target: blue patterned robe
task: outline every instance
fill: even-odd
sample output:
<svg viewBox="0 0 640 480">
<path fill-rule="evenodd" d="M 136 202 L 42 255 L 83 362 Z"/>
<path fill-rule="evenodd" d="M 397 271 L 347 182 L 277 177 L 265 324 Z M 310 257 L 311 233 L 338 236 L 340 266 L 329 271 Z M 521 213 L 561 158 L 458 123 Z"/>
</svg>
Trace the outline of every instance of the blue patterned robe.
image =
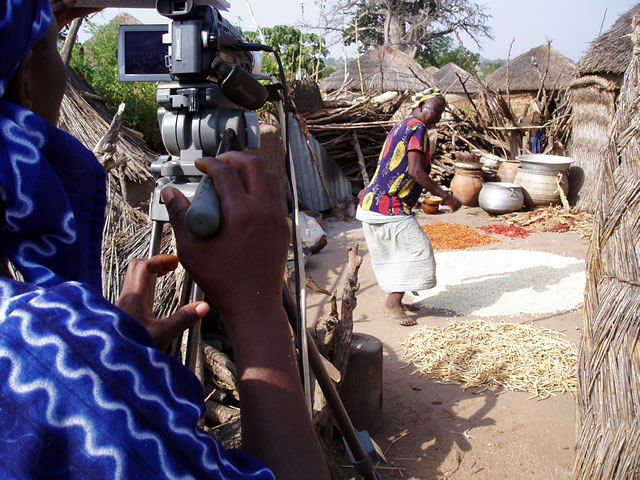
<svg viewBox="0 0 640 480">
<path fill-rule="evenodd" d="M 104 479 L 273 478 L 273 474 L 256 459 L 239 451 L 224 451 L 213 438 L 199 430 L 197 424 L 204 411 L 202 386 L 193 374 L 172 357 L 156 349 L 145 327 L 104 299 L 101 293 L 100 253 L 105 204 L 105 172 L 94 156 L 80 142 L 26 109 L 0 98 L 0 195 L 7 212 L 0 236 L 0 251 L 4 252 L 24 276 L 25 282 L 0 277 L 0 478 Z M 51 16 L 49 0 L 0 0 L 0 94 L 1 98 L 26 51 L 46 33 Z"/>
</svg>

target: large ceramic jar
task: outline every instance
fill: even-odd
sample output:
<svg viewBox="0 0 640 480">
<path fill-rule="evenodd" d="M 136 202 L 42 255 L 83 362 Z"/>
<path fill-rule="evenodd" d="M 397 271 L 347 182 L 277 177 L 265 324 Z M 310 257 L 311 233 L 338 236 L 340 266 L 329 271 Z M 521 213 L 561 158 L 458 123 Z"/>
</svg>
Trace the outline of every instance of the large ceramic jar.
<svg viewBox="0 0 640 480">
<path fill-rule="evenodd" d="M 478 203 L 478 197 L 483 185 L 483 173 L 481 169 L 471 169 L 457 168 L 454 176 L 450 184 L 451 191 L 461 204 L 467 206 L 476 206 Z"/>
<path fill-rule="evenodd" d="M 519 167 L 520 167 L 520 161 L 516 160 L 507 160 L 500 162 L 497 172 L 497 176 L 500 182 L 513 183 Z"/>
<path fill-rule="evenodd" d="M 524 197 L 521 186 L 513 183 L 499 182 L 485 182 L 478 198 L 478 202 L 480 207 L 487 212 L 494 215 L 500 215 L 513 212 L 521 209 L 524 204 Z"/>
<path fill-rule="evenodd" d="M 560 172 L 547 172 L 523 169 L 519 169 L 514 182 L 521 186 L 524 194 L 525 204 L 530 207 L 540 207 L 552 205 L 556 205 L 561 203 L 561 193 L 566 196 L 569 188 L 567 174 Z"/>
</svg>

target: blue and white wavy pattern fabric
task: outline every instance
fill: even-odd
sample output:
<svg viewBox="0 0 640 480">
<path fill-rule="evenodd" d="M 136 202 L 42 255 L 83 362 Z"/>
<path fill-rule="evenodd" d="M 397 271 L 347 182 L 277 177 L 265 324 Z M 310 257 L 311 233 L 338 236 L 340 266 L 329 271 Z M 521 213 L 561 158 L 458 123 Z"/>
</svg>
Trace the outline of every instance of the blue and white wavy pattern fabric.
<svg viewBox="0 0 640 480">
<path fill-rule="evenodd" d="M 0 277 L 0 478 L 129 479 L 246 478 L 273 479 L 272 473 L 252 457 L 238 451 L 224 451 L 214 439 L 196 428 L 204 409 L 202 388 L 196 377 L 172 357 L 157 350 L 144 327 L 104 299 L 101 293 L 100 253 L 105 201 L 105 173 L 98 161 L 80 142 L 31 112 L 0 98 L 0 197 L 6 206 L 6 222 L 0 233 L 0 247 L 26 278 L 24 283 Z M 49 0 L 0 0 L 0 96 L 3 92 L 29 46 L 41 38 L 50 20 Z"/>
<path fill-rule="evenodd" d="M 196 377 L 188 372 L 176 359 L 157 350 L 145 329 L 81 283 L 66 282 L 54 287 L 38 288 L 28 284 L 3 279 L 0 283 L 0 450 L 0 478 L 137 479 L 247 478 L 272 479 L 273 475 L 256 460 L 239 451 L 224 451 L 214 439 L 197 428 L 197 421 L 203 413 L 202 389 Z"/>
<path fill-rule="evenodd" d="M 101 290 L 100 252 L 105 203 L 105 172 L 92 153 L 77 140 L 26 109 L 0 98 L 0 198 L 6 206 L 5 224 L 0 234 L 0 248 L 18 268 L 27 282 L 42 286 L 53 285 L 69 280 L 85 282 L 97 290 Z M 0 0 L 0 47 L 3 51 L 1 57 L 0 86 L 2 94 L 29 47 L 44 36 L 50 22 L 51 14 L 48 0 Z"/>
<path fill-rule="evenodd" d="M 29 48 L 44 36 L 51 19 L 51 11 L 48 0 L 0 0 L 0 45 L 4 49 L 0 58 L 0 97 L 4 94 L 8 83 L 18 68 L 22 59 Z"/>
</svg>

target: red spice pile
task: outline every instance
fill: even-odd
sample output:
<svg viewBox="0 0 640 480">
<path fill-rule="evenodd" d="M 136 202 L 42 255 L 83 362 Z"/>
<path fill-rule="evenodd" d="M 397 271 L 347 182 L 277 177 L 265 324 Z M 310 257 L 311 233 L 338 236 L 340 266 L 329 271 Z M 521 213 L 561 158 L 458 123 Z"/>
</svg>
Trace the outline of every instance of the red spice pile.
<svg viewBox="0 0 640 480">
<path fill-rule="evenodd" d="M 487 225 L 478 228 L 488 234 L 493 234 L 502 235 L 511 238 L 522 238 L 527 237 L 532 232 L 516 225 L 511 225 L 495 224 L 493 225 Z"/>
<path fill-rule="evenodd" d="M 429 225 L 423 225 L 422 228 L 430 238 L 432 245 L 434 249 L 463 249 L 497 242 L 497 240 L 487 235 L 478 232 L 473 228 L 463 225 L 439 222 Z"/>
</svg>

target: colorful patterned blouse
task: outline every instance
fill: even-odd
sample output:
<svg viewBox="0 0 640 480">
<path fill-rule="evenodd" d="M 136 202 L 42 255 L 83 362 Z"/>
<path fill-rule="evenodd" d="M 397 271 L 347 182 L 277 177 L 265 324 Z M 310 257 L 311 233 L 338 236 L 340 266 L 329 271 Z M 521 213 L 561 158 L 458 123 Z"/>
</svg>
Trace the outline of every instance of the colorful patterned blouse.
<svg viewBox="0 0 640 480">
<path fill-rule="evenodd" d="M 408 172 L 408 151 L 417 150 L 424 152 L 424 166 L 426 173 L 430 172 L 429 144 L 427 129 L 424 123 L 414 117 L 410 117 L 402 121 L 391 130 L 386 139 L 378 161 L 378 166 L 371 181 L 363 193 L 360 204 L 362 209 L 386 215 L 411 215 L 411 210 L 418 200 L 422 188 Z"/>
</svg>

